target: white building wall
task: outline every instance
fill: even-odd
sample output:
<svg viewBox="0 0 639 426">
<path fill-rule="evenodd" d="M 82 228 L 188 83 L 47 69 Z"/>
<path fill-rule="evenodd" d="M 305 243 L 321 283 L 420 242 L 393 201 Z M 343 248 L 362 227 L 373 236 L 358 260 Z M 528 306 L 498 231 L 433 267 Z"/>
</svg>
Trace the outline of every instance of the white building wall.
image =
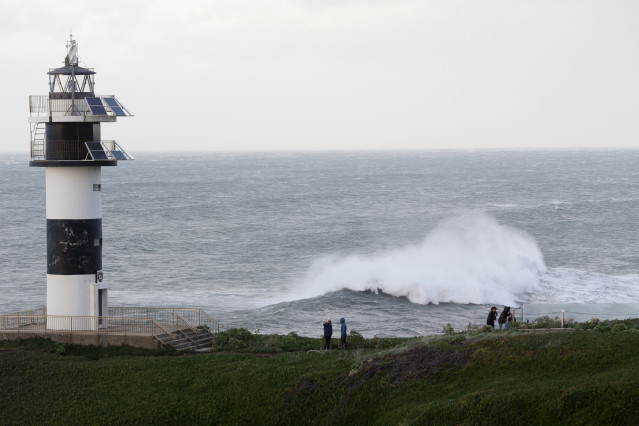
<svg viewBox="0 0 639 426">
<path fill-rule="evenodd" d="M 46 219 L 95 219 L 102 218 L 102 202 L 101 191 L 94 190 L 94 185 L 101 185 L 101 167 L 46 167 Z"/>
<path fill-rule="evenodd" d="M 55 330 L 93 330 L 97 328 L 96 321 L 92 318 L 76 318 L 72 320 L 68 317 L 93 317 L 97 315 L 97 292 L 98 286 L 95 285 L 95 275 L 55 275 L 47 274 L 47 328 Z M 58 314 L 62 318 L 55 318 Z"/>
</svg>

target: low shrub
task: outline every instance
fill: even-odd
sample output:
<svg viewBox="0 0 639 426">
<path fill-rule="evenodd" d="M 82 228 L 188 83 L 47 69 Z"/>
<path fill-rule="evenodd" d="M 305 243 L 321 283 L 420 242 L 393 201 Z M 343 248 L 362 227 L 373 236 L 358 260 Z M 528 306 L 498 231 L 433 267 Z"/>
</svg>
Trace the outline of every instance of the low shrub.
<svg viewBox="0 0 639 426">
<path fill-rule="evenodd" d="M 288 352 L 292 352 L 302 350 L 318 349 L 319 346 L 323 347 L 323 338 L 319 339 L 322 341 L 319 345 L 316 338 L 302 337 L 293 332 L 286 335 L 280 335 L 270 334 L 266 335 L 258 334 L 254 334 L 245 328 L 233 328 L 216 334 L 215 341 L 212 346 L 213 350 L 218 351 L 241 351 L 271 353 Z"/>
<path fill-rule="evenodd" d="M 55 349 L 55 353 L 59 355 L 64 355 L 66 350 L 64 343 L 60 342 L 55 342 L 54 345 Z"/>
<path fill-rule="evenodd" d="M 546 315 L 546 316 L 538 318 L 531 324 L 532 328 L 561 328 L 561 320 L 557 317 L 552 318 Z"/>
<path fill-rule="evenodd" d="M 629 329 L 628 325 L 627 325 L 623 323 L 616 323 L 612 328 L 611 332 L 616 332 L 625 331 Z"/>
<path fill-rule="evenodd" d="M 606 320 L 605 320 L 596 325 L 593 329 L 593 330 L 603 332 L 608 332 L 612 330 L 613 326 L 613 325 L 610 321 Z"/>
<path fill-rule="evenodd" d="M 347 342 L 349 348 L 354 349 L 358 349 L 363 347 L 364 345 L 364 337 L 358 332 L 354 330 L 351 330 L 348 337 Z"/>
</svg>

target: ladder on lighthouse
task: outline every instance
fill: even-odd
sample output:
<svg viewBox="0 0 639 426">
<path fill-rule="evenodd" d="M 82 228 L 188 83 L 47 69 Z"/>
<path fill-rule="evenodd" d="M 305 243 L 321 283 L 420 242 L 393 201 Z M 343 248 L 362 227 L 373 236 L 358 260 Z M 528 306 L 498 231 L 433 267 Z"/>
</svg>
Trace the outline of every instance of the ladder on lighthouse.
<svg viewBox="0 0 639 426">
<path fill-rule="evenodd" d="M 37 160 L 45 160 L 45 127 L 44 123 L 37 122 L 32 124 L 31 133 L 31 155 L 32 159 Z"/>
</svg>

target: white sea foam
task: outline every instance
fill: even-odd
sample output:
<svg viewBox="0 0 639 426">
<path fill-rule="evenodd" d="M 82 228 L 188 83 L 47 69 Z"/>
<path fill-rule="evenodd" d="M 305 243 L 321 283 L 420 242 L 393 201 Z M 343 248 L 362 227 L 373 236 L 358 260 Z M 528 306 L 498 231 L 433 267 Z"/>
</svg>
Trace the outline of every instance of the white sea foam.
<svg viewBox="0 0 639 426">
<path fill-rule="evenodd" d="M 547 270 L 542 255 L 534 238 L 525 232 L 499 223 L 493 218 L 481 212 L 473 212 L 446 220 L 427 235 L 422 243 L 368 256 L 354 254 L 346 257 L 326 256 L 312 263 L 304 280 L 294 290 L 292 296 L 296 298 L 308 298 L 343 289 L 359 291 L 379 291 L 399 297 L 407 297 L 411 302 L 421 304 L 450 302 L 455 303 L 498 304 L 515 305 L 519 295 L 533 292 L 539 287 L 539 275 Z"/>
<path fill-rule="evenodd" d="M 532 295 L 529 302 L 546 304 L 577 303 L 589 304 L 594 303 L 639 303 L 639 275 L 633 274 L 615 276 L 569 268 L 553 268 L 541 276 L 539 291 Z"/>
</svg>

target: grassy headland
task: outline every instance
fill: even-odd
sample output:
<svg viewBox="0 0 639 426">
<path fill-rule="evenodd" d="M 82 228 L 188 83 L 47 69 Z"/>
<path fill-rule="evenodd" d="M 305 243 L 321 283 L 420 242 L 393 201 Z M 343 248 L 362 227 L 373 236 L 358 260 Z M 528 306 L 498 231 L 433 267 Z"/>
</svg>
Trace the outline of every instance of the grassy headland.
<svg viewBox="0 0 639 426">
<path fill-rule="evenodd" d="M 351 350 L 320 351 L 321 340 L 293 335 L 255 335 L 241 328 L 221 333 L 212 352 L 201 354 L 180 354 L 170 351 L 154 351 L 123 347 L 101 347 L 66 345 L 39 338 L 0 342 L 0 423 L 5 424 L 452 424 L 484 424 L 500 422 L 517 425 L 544 424 L 635 424 L 639 416 L 639 320 L 574 323 L 568 332 L 541 328 L 533 331 L 514 328 L 505 332 L 484 331 L 455 333 L 448 328 L 445 335 L 405 339 L 365 338 L 355 332 L 350 335 Z"/>
</svg>

